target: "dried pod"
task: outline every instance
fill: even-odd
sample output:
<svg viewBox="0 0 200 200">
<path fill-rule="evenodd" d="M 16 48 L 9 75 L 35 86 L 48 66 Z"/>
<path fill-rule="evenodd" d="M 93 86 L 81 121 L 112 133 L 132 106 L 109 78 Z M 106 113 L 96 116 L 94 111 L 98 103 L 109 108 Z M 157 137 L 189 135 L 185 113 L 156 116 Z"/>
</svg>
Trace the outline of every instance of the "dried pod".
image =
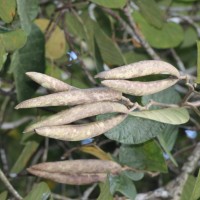
<svg viewBox="0 0 200 200">
<path fill-rule="evenodd" d="M 35 72 L 27 72 L 26 75 L 34 81 L 41 85 L 42 86 L 54 92 L 59 92 L 66 91 L 74 89 L 79 89 L 77 88 L 76 88 L 66 83 L 64 83 L 64 82 L 52 77 L 41 73 Z"/>
<path fill-rule="evenodd" d="M 150 75 L 157 74 L 167 74 L 178 77 L 180 76 L 179 72 L 175 67 L 168 63 L 163 61 L 157 60 L 145 60 L 147 61 L 142 61 L 127 65 L 115 68 L 107 71 L 101 72 L 95 76 L 95 78 L 108 79 L 128 79 L 133 78 Z"/>
<path fill-rule="evenodd" d="M 122 93 L 108 88 L 102 87 L 102 88 L 82 89 L 73 90 L 51 94 L 40 97 L 33 98 L 22 102 L 15 107 L 16 109 L 23 108 L 43 107 L 50 106 L 58 106 L 71 105 L 75 105 L 89 103 L 103 101 L 116 101 L 121 99 L 122 97 Z"/>
<path fill-rule="evenodd" d="M 175 79 L 170 78 L 162 80 L 147 82 L 134 81 L 120 80 L 105 80 L 101 82 L 103 85 L 113 89 L 119 91 L 123 93 L 129 94 L 137 96 L 149 95 L 150 94 L 156 93 L 174 85 L 178 80 L 179 79 Z"/>
<path fill-rule="evenodd" d="M 28 132 L 32 131 L 37 128 L 47 126 L 51 126 L 68 124 L 75 121 L 89 117 L 102 114 L 115 112 L 120 113 L 127 113 L 128 111 L 127 107 L 122 104 L 115 102 L 95 102 L 95 103 L 80 105 L 60 112 L 56 114 L 46 118 L 47 119 L 38 122 L 27 127 L 25 131 L 23 132 Z"/>
<path fill-rule="evenodd" d="M 97 136 L 106 132 L 114 127 L 123 121 L 127 116 L 128 115 L 119 115 L 103 121 L 99 121 L 91 123 L 80 125 L 69 125 L 51 126 L 36 128 L 35 131 L 36 133 L 43 136 L 62 140 L 69 141 L 78 141 Z"/>
<path fill-rule="evenodd" d="M 37 176 L 39 176 L 45 178 L 50 179 L 57 182 L 62 183 L 74 185 L 81 185 L 88 184 L 96 182 L 103 181 L 106 179 L 107 173 L 116 174 L 120 173 L 122 171 L 122 167 L 117 163 L 113 161 L 101 160 L 93 159 L 91 160 L 71 160 L 67 161 L 51 162 L 42 163 L 35 165 L 34 165 L 27 169 L 29 172 Z"/>
</svg>

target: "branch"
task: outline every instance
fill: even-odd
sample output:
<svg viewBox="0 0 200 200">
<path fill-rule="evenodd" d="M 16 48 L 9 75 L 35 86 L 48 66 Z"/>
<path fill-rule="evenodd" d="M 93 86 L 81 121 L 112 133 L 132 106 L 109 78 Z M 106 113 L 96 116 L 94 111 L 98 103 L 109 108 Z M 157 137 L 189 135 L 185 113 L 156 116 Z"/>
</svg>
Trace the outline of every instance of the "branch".
<svg viewBox="0 0 200 200">
<path fill-rule="evenodd" d="M 134 30 L 135 34 L 146 51 L 154 60 L 161 60 L 160 56 L 158 55 L 145 39 L 144 37 L 138 28 L 132 16 L 131 17 L 130 7 L 127 6 L 126 8 L 125 6 L 124 13 L 127 17 L 132 29 Z"/>
<path fill-rule="evenodd" d="M 14 199 L 21 200 L 23 199 L 19 194 L 10 183 L 9 181 L 1 169 L 0 170 L 0 179 L 4 184 L 12 195 L 16 198 Z"/>
</svg>

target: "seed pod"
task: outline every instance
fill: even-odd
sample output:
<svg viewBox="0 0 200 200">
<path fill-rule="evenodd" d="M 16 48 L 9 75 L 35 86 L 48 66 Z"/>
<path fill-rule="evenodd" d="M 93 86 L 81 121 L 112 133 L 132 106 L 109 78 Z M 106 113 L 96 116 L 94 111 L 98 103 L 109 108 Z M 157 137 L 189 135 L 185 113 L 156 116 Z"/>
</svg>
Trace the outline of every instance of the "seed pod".
<svg viewBox="0 0 200 200">
<path fill-rule="evenodd" d="M 170 78 L 162 80 L 147 82 L 132 81 L 122 80 L 105 80 L 101 82 L 104 85 L 115 90 L 119 91 L 123 93 L 129 94 L 137 96 L 149 95 L 150 94 L 156 93 L 174 85 L 178 80 L 179 79 L 175 79 Z"/>
<path fill-rule="evenodd" d="M 133 78 L 150 75 L 157 74 L 167 74 L 178 77 L 180 76 L 179 71 L 174 67 L 170 64 L 163 61 L 155 60 L 145 60 L 147 61 L 142 61 L 119 67 L 112 69 L 107 71 L 101 72 L 95 76 L 95 78 L 108 79 L 128 79 Z"/>
<path fill-rule="evenodd" d="M 29 126 L 24 132 L 28 132 L 32 131 L 37 128 L 47 126 L 51 126 L 68 124 L 75 121 L 89 117 L 102 114 L 115 112 L 120 113 L 127 113 L 128 111 L 127 107 L 122 104 L 115 102 L 95 102 L 95 103 L 80 105 L 60 112 L 56 114 L 46 118 L 47 119 L 38 122 Z"/>
<path fill-rule="evenodd" d="M 120 173 L 122 171 L 122 167 L 117 163 L 113 161 L 103 160 L 91 159 L 93 160 L 73 160 L 54 162 L 50 162 L 42 163 L 35 165 L 34 165 L 27 169 L 30 173 L 34 174 L 34 175 L 49 179 L 61 183 L 76 185 L 79 185 L 88 184 L 100 181 L 104 181 L 107 177 L 107 173 L 116 174 Z"/>
<path fill-rule="evenodd" d="M 16 109 L 23 108 L 43 107 L 48 106 L 58 106 L 71 105 L 75 105 L 89 103 L 103 101 L 115 101 L 119 100 L 123 97 L 122 96 L 121 92 L 116 91 L 108 88 L 103 88 L 102 86 L 102 88 L 82 89 L 73 90 L 51 94 L 40 97 L 33 98 L 22 102 L 15 107 Z"/>
<path fill-rule="evenodd" d="M 64 82 L 57 79 L 44 74 L 36 72 L 27 72 L 26 75 L 34 81 L 36 82 L 45 88 L 46 88 L 54 92 L 59 92 L 66 91 L 74 89 L 79 89 L 77 88 L 76 88 L 66 83 L 64 83 Z"/>
<path fill-rule="evenodd" d="M 80 125 L 68 125 L 54 126 L 50 126 L 38 128 L 35 129 L 35 132 L 40 135 L 61 140 L 70 141 L 78 141 L 97 136 L 106 132 L 116 126 L 124 120 L 127 116 L 128 115 L 119 115 L 103 121 L 99 121 L 91 123 Z"/>
</svg>

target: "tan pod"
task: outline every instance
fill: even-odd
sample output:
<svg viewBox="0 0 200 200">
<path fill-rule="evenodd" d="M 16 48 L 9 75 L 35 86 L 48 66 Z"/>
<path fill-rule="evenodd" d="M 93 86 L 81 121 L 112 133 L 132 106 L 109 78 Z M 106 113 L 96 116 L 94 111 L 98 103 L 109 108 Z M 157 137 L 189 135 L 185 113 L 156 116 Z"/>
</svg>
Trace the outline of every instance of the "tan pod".
<svg viewBox="0 0 200 200">
<path fill-rule="evenodd" d="M 52 126 L 37 128 L 35 130 L 36 133 L 43 136 L 56 139 L 67 141 L 78 141 L 97 136 L 102 134 L 106 132 L 121 123 L 127 116 L 127 115 L 123 114 L 125 115 L 118 115 L 106 120 L 80 125 L 68 125 Z"/>
<path fill-rule="evenodd" d="M 51 126 L 68 124 L 75 121 L 89 117 L 102 114 L 109 113 L 114 113 L 112 112 L 121 113 L 127 113 L 128 111 L 127 107 L 122 104 L 115 102 L 95 102 L 95 103 L 80 105 L 76 106 L 66 110 L 60 112 L 56 114 L 46 118 L 46 119 L 33 124 L 26 128 L 24 132 L 28 132 L 32 131 L 37 128 L 47 126 Z"/>
<path fill-rule="evenodd" d="M 54 106 L 55 106 L 76 105 L 81 104 L 97 102 L 102 101 L 116 101 L 121 99 L 122 97 L 122 93 L 105 87 L 100 88 L 82 89 L 73 90 L 51 94 L 26 100 L 22 102 L 15 107 L 16 109 L 25 108 L 41 107 Z"/>
</svg>

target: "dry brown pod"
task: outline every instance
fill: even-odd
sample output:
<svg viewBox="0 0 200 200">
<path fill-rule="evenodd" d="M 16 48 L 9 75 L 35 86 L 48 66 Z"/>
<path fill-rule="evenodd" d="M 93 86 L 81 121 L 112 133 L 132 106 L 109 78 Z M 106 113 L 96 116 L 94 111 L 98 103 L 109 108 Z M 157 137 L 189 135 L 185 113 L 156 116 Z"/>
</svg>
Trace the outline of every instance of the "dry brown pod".
<svg viewBox="0 0 200 200">
<path fill-rule="evenodd" d="M 122 97 L 122 93 L 105 87 L 101 87 L 103 88 L 80 89 L 72 90 L 64 92 L 60 92 L 43 96 L 30 99 L 22 102 L 15 107 L 16 109 L 25 108 L 41 107 L 54 106 L 74 105 L 90 103 L 102 101 L 116 101 L 121 99 Z"/>
<path fill-rule="evenodd" d="M 54 162 L 50 162 L 42 163 L 35 165 L 34 165 L 27 169 L 28 172 L 37 176 L 52 180 L 56 182 L 61 183 L 75 185 L 81 185 L 95 183 L 93 182 L 105 181 L 108 173 L 114 174 L 118 174 L 122 171 L 122 167 L 117 163 L 113 161 L 92 159 L 93 160 L 73 160 Z"/>
<path fill-rule="evenodd" d="M 112 112 L 121 113 L 127 113 L 128 111 L 127 107 L 122 104 L 115 102 L 95 102 L 95 103 L 80 105 L 73 107 L 69 109 L 65 110 L 46 118 L 46 119 L 43 120 L 33 124 L 27 127 L 24 132 L 28 132 L 32 131 L 37 128 L 47 126 L 52 126 L 68 124 L 75 121 L 89 117 L 102 114 L 109 113 L 114 113 Z"/>
<path fill-rule="evenodd" d="M 113 89 L 120 92 L 137 96 L 149 95 L 150 94 L 156 93 L 165 89 L 172 86 L 172 85 L 176 84 L 179 79 L 172 78 L 169 78 L 161 80 L 146 82 L 135 81 L 121 80 L 105 80 L 101 82 L 103 85 Z"/>
<path fill-rule="evenodd" d="M 127 116 L 126 114 L 121 114 L 108 119 L 91 123 L 79 125 L 69 125 L 51 126 L 36 128 L 35 131 L 36 133 L 43 136 L 61 140 L 68 141 L 78 141 L 97 136 L 106 132 L 121 123 Z"/>
<path fill-rule="evenodd" d="M 59 92 L 66 91 L 74 89 L 79 89 L 77 88 L 72 86 L 64 82 L 52 77 L 45 74 L 40 73 L 36 72 L 26 72 L 26 75 L 34 81 L 36 82 L 45 88 L 49 89 L 51 91 L 55 92 Z"/>
<path fill-rule="evenodd" d="M 168 74 L 177 77 L 181 76 L 180 75 L 179 71 L 173 66 L 170 64 L 166 62 L 158 60 L 144 60 L 146 61 L 142 61 L 119 67 L 112 69 L 107 71 L 101 72 L 95 76 L 95 78 L 108 79 L 127 79 L 139 77 L 156 74 Z"/>
</svg>

